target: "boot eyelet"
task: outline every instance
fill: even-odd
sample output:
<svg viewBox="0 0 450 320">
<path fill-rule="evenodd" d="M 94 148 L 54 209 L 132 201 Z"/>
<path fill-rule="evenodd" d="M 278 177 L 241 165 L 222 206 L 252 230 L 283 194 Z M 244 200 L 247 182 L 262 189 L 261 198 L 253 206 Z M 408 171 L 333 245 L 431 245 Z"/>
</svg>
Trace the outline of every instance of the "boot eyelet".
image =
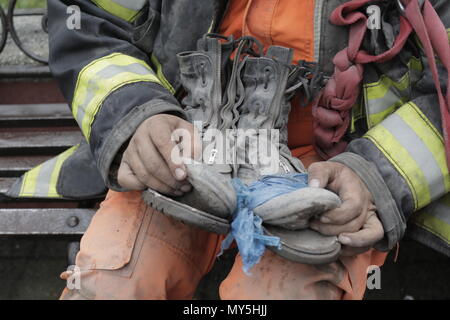
<svg viewBox="0 0 450 320">
<path fill-rule="evenodd" d="M 270 75 L 273 73 L 273 69 L 271 67 L 267 66 L 264 69 L 264 91 L 268 91 L 269 83 L 270 79 Z"/>
<path fill-rule="evenodd" d="M 201 85 L 202 87 L 206 87 L 207 83 L 206 82 L 205 67 L 205 63 L 204 62 L 200 62 L 199 66 L 201 78 Z"/>
</svg>

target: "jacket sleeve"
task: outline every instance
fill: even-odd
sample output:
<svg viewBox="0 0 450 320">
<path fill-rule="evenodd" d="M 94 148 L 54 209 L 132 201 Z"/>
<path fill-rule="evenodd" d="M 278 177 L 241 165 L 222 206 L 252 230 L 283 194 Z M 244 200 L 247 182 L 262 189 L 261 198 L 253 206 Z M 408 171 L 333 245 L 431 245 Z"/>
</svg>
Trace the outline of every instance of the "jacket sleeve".
<svg viewBox="0 0 450 320">
<path fill-rule="evenodd" d="M 121 157 L 121 153 L 137 128 L 145 119 L 160 113 L 170 113 L 184 117 L 182 108 L 174 97 L 172 88 L 165 82 L 160 80 L 151 67 L 151 62 L 149 58 L 151 47 L 151 38 L 158 32 L 159 26 L 157 11 L 160 5 L 157 1 L 139 0 L 134 1 L 112 0 L 48 0 L 48 6 L 50 55 L 49 62 L 52 73 L 58 81 L 62 91 L 83 134 L 88 142 L 102 176 L 108 187 L 117 190 L 122 190 L 117 181 L 117 170 Z M 72 14 L 79 14 L 79 24 L 70 25 L 69 20 Z M 145 31 L 146 45 L 138 45 L 136 39 Z"/>
<path fill-rule="evenodd" d="M 346 152 L 330 160 L 345 164 L 355 171 L 366 183 L 373 194 L 379 217 L 383 224 L 386 236 L 376 247 L 382 250 L 389 250 L 400 240 L 406 229 L 406 220 L 415 212 L 446 194 L 450 191 L 450 178 L 446 160 L 444 142 L 439 103 L 435 88 L 425 55 L 422 52 L 422 61 L 425 69 L 420 80 L 414 87 L 412 99 L 366 133 L 363 137 L 351 141 Z M 438 0 L 433 3 L 447 29 L 450 24 L 450 3 Z M 441 84 L 446 84 L 447 78 L 445 71 L 439 61 Z"/>
<path fill-rule="evenodd" d="M 405 104 L 379 124 L 372 128 L 361 138 L 353 140 L 349 145 L 347 151 L 331 160 L 345 164 L 357 173 L 372 192 L 379 216 L 384 226 L 386 237 L 376 248 L 386 250 L 391 249 L 402 237 L 405 231 L 407 219 L 416 211 L 424 207 L 450 191 L 450 180 L 446 162 L 440 117 L 439 105 L 436 95 L 431 94 L 419 97 Z"/>
</svg>

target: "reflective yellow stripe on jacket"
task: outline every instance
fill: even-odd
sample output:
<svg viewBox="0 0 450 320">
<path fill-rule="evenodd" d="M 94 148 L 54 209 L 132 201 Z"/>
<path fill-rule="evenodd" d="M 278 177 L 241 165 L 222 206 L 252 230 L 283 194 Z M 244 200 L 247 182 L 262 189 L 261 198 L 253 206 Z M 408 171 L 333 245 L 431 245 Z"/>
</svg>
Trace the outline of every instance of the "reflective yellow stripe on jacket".
<svg viewBox="0 0 450 320">
<path fill-rule="evenodd" d="M 145 5 L 147 1 L 145 0 L 92 0 L 97 6 L 110 13 L 120 18 L 130 22 L 134 21 L 140 11 Z"/>
<path fill-rule="evenodd" d="M 114 53 L 94 61 L 85 67 L 79 74 L 72 104 L 72 112 L 88 142 L 90 137 L 91 127 L 97 113 L 105 98 L 114 91 L 127 84 L 144 81 L 161 83 L 151 68 L 143 61 L 133 57 L 120 53 Z"/>
<path fill-rule="evenodd" d="M 418 212 L 412 217 L 412 221 L 417 225 L 431 233 L 446 243 L 450 245 L 450 194 L 448 194 L 424 208 Z"/>
<path fill-rule="evenodd" d="M 36 197 L 53 198 L 57 198 L 61 197 L 56 188 L 61 167 L 66 159 L 70 157 L 79 146 L 79 144 L 67 150 L 56 157 L 51 159 L 32 169 L 24 174 L 18 197 L 22 197 L 31 198 Z"/>
<path fill-rule="evenodd" d="M 374 128 L 368 131 L 365 137 L 371 140 L 403 177 L 406 181 L 413 195 L 415 204 L 415 210 L 422 208 L 437 198 L 450 191 L 450 185 L 449 174 L 446 162 L 443 138 L 439 132 L 416 105 L 410 102 L 399 109 Z"/>
<path fill-rule="evenodd" d="M 153 64 L 156 68 L 157 76 L 158 78 L 161 82 L 163 86 L 173 94 L 175 94 L 175 90 L 163 73 L 162 67 L 155 55 L 154 56 L 152 53 L 151 60 Z"/>
<path fill-rule="evenodd" d="M 367 124 L 370 129 L 379 123 L 405 103 L 410 100 L 410 95 L 411 85 L 419 80 L 422 72 L 422 66 L 421 61 L 413 57 L 408 64 L 409 71 L 404 74 L 399 80 L 395 81 L 390 78 L 386 75 L 382 75 L 378 81 L 373 83 L 367 83 L 363 85 L 364 93 L 364 99 L 367 116 Z"/>
</svg>

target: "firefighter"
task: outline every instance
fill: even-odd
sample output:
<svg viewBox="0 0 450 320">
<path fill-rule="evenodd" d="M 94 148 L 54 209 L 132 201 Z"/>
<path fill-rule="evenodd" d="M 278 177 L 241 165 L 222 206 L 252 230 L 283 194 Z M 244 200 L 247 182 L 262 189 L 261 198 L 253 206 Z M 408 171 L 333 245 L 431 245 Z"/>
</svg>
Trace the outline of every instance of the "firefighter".
<svg viewBox="0 0 450 320">
<path fill-rule="evenodd" d="M 309 168 L 309 186 L 325 187 L 337 193 L 343 201 L 341 207 L 330 211 L 311 224 L 311 228 L 325 235 L 336 235 L 343 246 L 341 256 L 333 263 L 317 266 L 291 262 L 268 250 L 249 276 L 243 273 L 239 253 L 232 269 L 220 286 L 220 298 L 225 299 L 361 299 L 365 293 L 367 268 L 373 265 L 382 266 L 387 254 L 404 235 L 407 220 L 411 220 L 411 236 L 436 249 L 449 254 L 450 224 L 447 195 L 450 183 L 446 159 L 446 127 L 441 115 L 444 102 L 435 85 L 434 59 L 430 59 L 427 43 L 409 33 L 402 39 L 406 26 L 412 27 L 405 17 L 428 15 L 439 26 L 432 29 L 441 35 L 450 24 L 450 3 L 444 0 L 370 1 L 379 7 L 380 28 L 373 29 L 362 23 L 369 1 L 305 0 L 217 0 L 213 1 L 157 0 L 48 0 L 50 52 L 50 66 L 89 145 L 66 153 L 46 172 L 54 173 L 42 184 L 40 179 L 47 176 L 41 166 L 25 174 L 9 193 L 15 196 L 43 196 L 51 189 L 52 195 L 70 198 L 82 193 L 80 183 L 71 183 L 76 177 L 91 176 L 91 194 L 103 190 L 91 170 L 96 168 L 110 190 L 82 239 L 76 262 L 81 271 L 81 289 L 63 291 L 62 299 L 190 299 L 202 277 L 212 268 L 223 237 L 178 222 L 144 204 L 141 191 L 150 188 L 175 197 L 191 191 L 184 165 L 171 162 L 170 153 L 174 145 L 170 138 L 175 129 L 184 129 L 194 133 L 194 126 L 187 121 L 179 101 L 180 85 L 176 53 L 195 49 L 197 40 L 210 31 L 233 37 L 254 36 L 266 47 L 274 44 L 294 48 L 294 61 L 303 60 L 316 63 L 320 72 L 330 79 L 317 105 L 302 107 L 294 100 L 288 124 L 290 150 Z M 81 10 L 80 29 L 66 28 L 67 15 L 73 8 Z M 444 42 L 438 70 L 448 61 L 448 40 Z M 389 58 L 360 59 L 360 55 L 383 56 L 384 51 L 391 53 Z M 324 114 L 328 111 L 339 119 L 330 124 Z M 85 161 L 85 166 L 73 166 L 76 155 L 78 162 Z M 356 48 L 354 34 L 363 35 Z M 346 72 L 356 76 L 344 82 Z M 344 92 L 347 85 L 352 85 L 352 91 Z M 72 168 L 90 168 L 84 172 Z"/>
</svg>

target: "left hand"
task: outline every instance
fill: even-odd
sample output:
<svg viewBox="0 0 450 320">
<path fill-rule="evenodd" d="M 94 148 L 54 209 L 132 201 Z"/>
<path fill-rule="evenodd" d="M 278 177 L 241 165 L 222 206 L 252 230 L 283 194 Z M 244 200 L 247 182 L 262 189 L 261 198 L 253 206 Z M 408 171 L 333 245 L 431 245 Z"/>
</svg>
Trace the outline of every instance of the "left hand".
<svg viewBox="0 0 450 320">
<path fill-rule="evenodd" d="M 319 232 L 325 235 L 336 235 L 343 246 L 342 255 L 355 255 L 368 250 L 377 242 L 383 238 L 384 234 L 384 229 L 376 214 L 376 208 L 374 204 L 372 195 L 364 183 L 354 171 L 342 164 L 333 162 L 316 162 L 311 165 L 308 170 L 309 174 L 309 185 L 312 187 L 319 187 L 328 189 L 336 193 L 342 199 L 342 205 L 338 208 L 329 211 L 321 215 L 320 219 L 311 222 L 310 228 Z"/>
</svg>

